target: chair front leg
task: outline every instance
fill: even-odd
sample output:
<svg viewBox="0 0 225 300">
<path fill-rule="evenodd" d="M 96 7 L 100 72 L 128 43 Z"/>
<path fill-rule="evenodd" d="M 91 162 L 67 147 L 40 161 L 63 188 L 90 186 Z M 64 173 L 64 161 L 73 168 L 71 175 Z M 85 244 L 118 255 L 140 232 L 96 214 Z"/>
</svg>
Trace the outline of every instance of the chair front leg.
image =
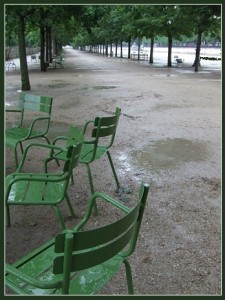
<svg viewBox="0 0 225 300">
<path fill-rule="evenodd" d="M 65 197 L 70 211 L 71 216 L 74 218 L 75 218 L 75 214 L 72 206 L 68 195 L 67 193 Z"/>
<path fill-rule="evenodd" d="M 134 294 L 133 286 L 133 282 L 131 268 L 129 263 L 127 259 L 125 258 L 123 262 L 124 262 L 126 271 L 127 283 L 128 290 L 128 294 Z"/>
<path fill-rule="evenodd" d="M 54 208 L 56 213 L 57 218 L 61 226 L 62 230 L 66 229 L 64 222 L 64 220 L 60 210 L 58 206 L 57 205 L 53 205 Z"/>
</svg>

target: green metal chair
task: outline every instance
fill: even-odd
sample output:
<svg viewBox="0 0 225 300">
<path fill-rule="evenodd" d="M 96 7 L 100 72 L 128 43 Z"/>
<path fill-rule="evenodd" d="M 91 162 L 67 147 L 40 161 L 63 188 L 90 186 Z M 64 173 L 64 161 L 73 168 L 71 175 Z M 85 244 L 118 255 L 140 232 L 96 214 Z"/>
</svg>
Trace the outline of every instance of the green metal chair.
<svg viewBox="0 0 225 300">
<path fill-rule="evenodd" d="M 5 138 L 6 146 L 13 149 L 15 158 L 16 167 L 18 167 L 19 162 L 18 157 L 18 153 L 17 149 L 19 145 L 22 155 L 23 153 L 23 142 L 29 140 L 39 138 L 43 138 L 49 145 L 50 142 L 47 135 L 50 125 L 52 102 L 53 101 L 52 97 L 49 97 L 24 93 L 22 92 L 19 97 L 19 109 L 6 109 L 6 112 L 16 114 L 19 118 L 19 122 L 16 126 L 6 129 Z M 29 116 L 32 111 L 32 117 Z"/>
<path fill-rule="evenodd" d="M 65 226 L 63 218 L 59 205 L 65 198 L 66 200 L 71 214 L 74 218 L 75 216 L 67 191 L 69 182 L 73 169 L 78 163 L 83 141 L 81 141 L 69 147 L 62 150 L 67 154 L 62 159 L 64 162 L 63 167 L 60 171 L 58 170 L 54 173 L 47 172 L 41 173 L 23 173 L 22 169 L 25 162 L 28 151 L 32 151 L 34 147 L 39 147 L 49 149 L 49 151 L 61 151 L 62 149 L 56 146 L 46 144 L 34 143 L 27 146 L 24 151 L 22 159 L 16 172 L 11 174 L 6 177 L 6 213 L 8 226 L 10 226 L 10 216 L 9 205 L 49 205 L 54 207 L 58 219 L 63 230 Z"/>
<path fill-rule="evenodd" d="M 98 293 L 119 271 L 124 263 L 126 272 L 128 292 L 130 294 L 134 293 L 131 267 L 128 258 L 134 252 L 136 245 L 149 189 L 148 184 L 142 184 L 139 193 L 139 200 L 137 204 L 133 209 L 129 208 L 107 195 L 99 192 L 94 193 L 90 199 L 86 213 L 80 223 L 74 228 L 70 230 L 65 230 L 49 241 L 12 265 L 6 264 L 5 272 L 6 286 L 17 294 L 23 295 L 27 294 L 36 295 L 57 295 L 64 294 L 77 295 L 87 294 L 89 295 Z M 94 204 L 97 199 L 104 201 L 122 210 L 125 214 L 123 217 L 116 221 L 103 226 L 89 230 L 82 229 L 89 219 Z"/>
<path fill-rule="evenodd" d="M 90 185 L 91 193 L 92 195 L 94 192 L 94 187 L 93 182 L 90 165 L 93 162 L 99 159 L 106 153 L 116 182 L 117 190 L 120 187 L 119 182 L 114 166 L 111 156 L 109 151 L 112 146 L 114 142 L 116 132 L 119 119 L 121 112 L 121 108 L 116 108 L 115 112 L 113 116 L 103 117 L 97 117 L 93 120 L 87 122 L 84 127 L 83 132 L 84 136 L 84 140 L 82 150 L 80 155 L 79 162 L 85 164 L 87 168 L 87 172 Z M 53 142 L 54 145 L 63 140 L 67 142 L 66 146 L 73 144 L 74 141 L 76 141 L 76 137 L 74 137 L 73 130 L 72 125 L 67 136 L 61 136 L 56 138 Z M 61 152 L 53 152 L 52 155 L 47 162 L 52 159 L 56 159 L 60 158 L 65 157 L 65 153 Z M 88 131 L 92 130 L 91 131 L 91 139 L 88 135 Z M 73 182 L 73 176 L 72 179 Z"/>
</svg>

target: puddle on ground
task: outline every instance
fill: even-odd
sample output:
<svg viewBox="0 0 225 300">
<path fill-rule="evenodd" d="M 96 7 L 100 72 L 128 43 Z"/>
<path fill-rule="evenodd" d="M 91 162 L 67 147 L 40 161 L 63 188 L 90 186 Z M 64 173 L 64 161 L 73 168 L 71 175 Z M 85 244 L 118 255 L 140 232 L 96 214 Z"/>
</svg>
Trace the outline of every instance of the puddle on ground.
<svg viewBox="0 0 225 300">
<path fill-rule="evenodd" d="M 18 100 L 17 102 L 13 101 L 11 102 L 5 102 L 5 107 L 8 107 L 6 108 L 11 107 L 18 107 Z"/>
<path fill-rule="evenodd" d="M 55 84 L 50 84 L 45 86 L 48 88 L 54 88 L 52 89 L 57 88 L 64 88 L 69 84 L 65 83 L 59 83 Z"/>
<path fill-rule="evenodd" d="M 91 89 L 98 90 L 102 90 L 113 89 L 117 87 L 115 86 L 94 86 L 92 87 L 84 87 L 80 89 L 84 90 L 88 90 Z"/>
<path fill-rule="evenodd" d="M 93 89 L 97 90 L 110 89 L 116 88 L 116 86 L 94 86 Z"/>
<path fill-rule="evenodd" d="M 167 169 L 174 168 L 182 163 L 193 162 L 199 162 L 204 160 L 207 154 L 206 146 L 205 143 L 198 142 L 190 140 L 177 138 L 173 139 L 168 139 L 156 141 L 155 143 L 144 146 L 142 149 L 131 152 L 132 163 L 141 168 L 154 170 L 163 169 Z"/>
<path fill-rule="evenodd" d="M 173 74 L 157 74 L 152 76 L 156 77 L 177 77 L 177 75 Z"/>
<path fill-rule="evenodd" d="M 152 109 L 152 111 L 157 111 L 168 110 L 178 108 L 181 106 L 175 105 L 171 105 L 167 104 L 169 105 L 165 104 L 166 105 L 160 104 L 155 105 Z"/>
</svg>

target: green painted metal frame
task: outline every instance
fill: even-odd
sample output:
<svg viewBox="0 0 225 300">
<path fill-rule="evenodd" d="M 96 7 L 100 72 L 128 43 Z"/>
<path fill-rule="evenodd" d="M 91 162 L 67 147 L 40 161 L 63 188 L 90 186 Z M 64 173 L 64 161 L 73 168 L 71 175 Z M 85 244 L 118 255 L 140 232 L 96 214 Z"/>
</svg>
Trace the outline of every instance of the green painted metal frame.
<svg viewBox="0 0 225 300">
<path fill-rule="evenodd" d="M 101 117 L 97 117 L 93 120 L 86 122 L 83 131 L 84 137 L 84 141 L 80 157 L 79 162 L 85 164 L 87 169 L 88 178 L 90 186 L 91 194 L 95 193 L 94 187 L 90 164 L 94 161 L 101 158 L 106 153 L 111 167 L 116 184 L 118 190 L 120 186 L 119 182 L 112 159 L 109 151 L 112 146 L 114 142 L 115 137 L 118 124 L 121 113 L 121 109 L 117 107 L 113 116 Z M 59 142 L 65 141 L 66 146 L 73 144 L 76 140 L 76 135 L 74 138 L 73 127 L 74 126 L 70 126 L 69 132 L 67 136 L 59 136 L 52 141 L 55 146 Z M 60 152 L 54 152 L 48 161 L 64 157 L 66 153 Z M 91 138 L 87 139 L 87 133 L 91 126 Z M 107 139 L 107 143 L 102 142 L 105 137 Z M 97 208 L 95 205 L 95 210 L 97 213 Z M 72 175 L 72 183 L 73 181 L 73 173 Z"/>
<path fill-rule="evenodd" d="M 90 198 L 86 212 L 80 223 L 70 230 L 68 229 L 61 232 L 54 238 L 12 265 L 6 264 L 5 272 L 6 286 L 16 293 L 21 295 L 30 294 L 42 295 L 49 294 L 69 294 L 73 295 L 78 294 L 95 294 L 100 291 L 103 286 L 108 283 L 115 274 L 119 271 L 123 263 L 125 267 L 127 280 L 128 294 L 134 293 L 131 267 L 128 258 L 135 250 L 138 237 L 149 190 L 149 185 L 142 183 L 140 189 L 138 203 L 133 209 L 129 208 L 110 196 L 96 191 Z M 103 226 L 89 230 L 84 230 L 84 226 L 89 219 L 96 200 L 101 200 L 118 208 L 124 212 L 124 216 L 116 221 Z"/>
<path fill-rule="evenodd" d="M 24 150 L 22 159 L 16 172 L 11 174 L 6 177 L 6 189 L 5 198 L 7 225 L 10 226 L 10 216 L 9 205 L 49 205 L 54 207 L 58 221 L 64 230 L 65 226 L 62 214 L 58 205 L 65 199 L 66 199 L 71 215 L 75 217 L 74 211 L 67 192 L 70 178 L 74 168 L 76 167 L 79 161 L 79 156 L 81 152 L 82 146 L 83 135 L 79 133 L 80 140 L 75 144 L 64 149 L 63 150 L 66 154 L 66 157 L 61 159 L 64 163 L 63 168 L 59 173 L 58 169 L 55 173 L 44 172 L 46 173 L 23 173 L 22 169 L 26 160 L 27 154 L 35 147 L 49 149 L 49 151 L 62 151 L 62 148 L 52 145 L 36 143 L 30 144 Z"/>
<path fill-rule="evenodd" d="M 53 97 L 34 95 L 21 92 L 19 98 L 19 109 L 11 110 L 13 109 L 6 109 L 6 112 L 20 114 L 20 120 L 17 126 L 11 128 L 7 128 L 5 136 L 6 138 L 6 146 L 12 148 L 13 147 L 16 166 L 17 168 L 19 163 L 18 158 L 18 153 L 17 148 L 20 147 L 21 153 L 23 153 L 23 142 L 27 140 L 38 138 L 43 138 L 49 145 L 50 142 L 47 136 L 48 131 L 50 126 L 51 114 Z M 27 111 L 32 111 L 38 114 L 31 120 L 25 117 Z M 45 122 L 45 126 L 43 128 L 43 121 Z M 29 125 L 25 124 L 29 121 Z"/>
</svg>

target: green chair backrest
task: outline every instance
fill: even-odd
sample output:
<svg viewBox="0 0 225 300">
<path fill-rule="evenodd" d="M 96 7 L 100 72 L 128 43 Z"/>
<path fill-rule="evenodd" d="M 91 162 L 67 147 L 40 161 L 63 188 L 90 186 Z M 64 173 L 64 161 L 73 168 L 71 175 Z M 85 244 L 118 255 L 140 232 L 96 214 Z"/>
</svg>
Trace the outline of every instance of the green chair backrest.
<svg viewBox="0 0 225 300">
<path fill-rule="evenodd" d="M 22 92 L 20 93 L 19 104 L 19 108 L 23 110 L 25 109 L 29 110 L 38 111 L 46 113 L 50 115 L 51 114 L 52 104 L 52 98 L 47 96 L 33 95 Z"/>
<path fill-rule="evenodd" d="M 32 111 L 39 112 L 43 117 L 43 113 L 47 119 L 48 119 L 46 125 L 46 134 L 48 130 L 50 125 L 50 123 L 52 104 L 53 98 L 51 97 L 36 95 L 28 94 L 24 92 L 21 92 L 19 98 L 19 108 L 21 111 L 20 120 L 18 125 L 19 127 L 23 126 L 24 122 L 24 115 L 26 111 Z"/>
<path fill-rule="evenodd" d="M 129 256 L 134 251 L 139 232 L 147 197 L 149 186 L 147 185 L 142 185 L 138 203 L 135 208 L 130 211 L 129 213 L 119 220 L 111 224 L 98 228 L 92 230 L 75 232 L 74 231 L 57 234 L 55 241 L 55 251 L 57 255 L 54 260 L 53 265 L 53 274 L 63 274 L 64 278 L 68 279 L 64 281 L 69 281 L 69 277 L 71 272 L 82 270 L 100 264 L 116 255 L 128 245 L 128 249 L 124 252 L 120 252 L 122 256 Z M 64 293 L 68 292 L 69 286 L 67 282 L 67 288 L 63 291 Z"/>
<path fill-rule="evenodd" d="M 69 131 L 69 138 L 66 146 L 68 150 L 67 153 L 67 159 L 70 158 L 70 159 L 65 162 L 64 169 L 64 171 L 66 167 L 70 173 L 73 169 L 74 168 L 78 165 L 79 161 L 79 158 L 83 143 L 83 133 L 76 128 L 77 127 L 70 126 Z M 73 152 L 73 153 L 70 152 L 74 151 Z"/>
<path fill-rule="evenodd" d="M 119 120 L 120 115 L 121 113 L 121 109 L 117 107 L 115 112 L 115 116 L 103 117 L 96 117 L 94 123 L 94 128 L 92 131 L 92 137 L 96 138 L 96 142 L 98 142 L 98 139 L 103 137 L 107 137 L 111 135 L 111 139 L 109 145 L 106 147 L 111 147 L 113 143 L 115 136 L 117 127 Z"/>
<path fill-rule="evenodd" d="M 83 134 L 80 130 L 79 131 L 77 127 L 71 125 L 69 128 L 69 130 L 67 142 L 66 146 L 68 147 L 75 144 L 75 145 L 79 142 L 83 142 Z"/>
</svg>

